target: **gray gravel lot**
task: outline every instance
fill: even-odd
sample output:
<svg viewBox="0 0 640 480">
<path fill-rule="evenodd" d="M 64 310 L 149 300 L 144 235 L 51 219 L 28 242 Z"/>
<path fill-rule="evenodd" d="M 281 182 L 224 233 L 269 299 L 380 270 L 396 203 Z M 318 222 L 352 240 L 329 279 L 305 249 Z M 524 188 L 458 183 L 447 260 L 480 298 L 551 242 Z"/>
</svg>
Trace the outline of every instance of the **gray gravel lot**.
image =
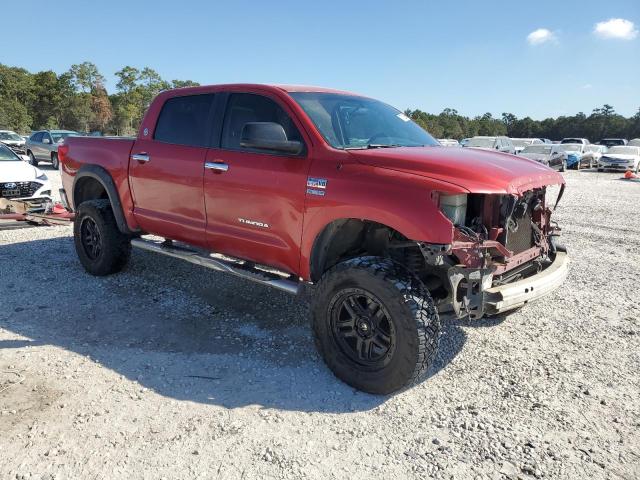
<svg viewBox="0 0 640 480">
<path fill-rule="evenodd" d="M 618 180 L 619 173 L 567 172 L 568 188 L 557 213 L 572 258 L 571 274 L 562 290 L 507 317 L 471 322 L 446 319 L 438 357 L 428 379 L 418 386 L 386 398 L 356 392 L 334 378 L 316 354 L 309 329 L 306 301 L 174 260 L 135 250 L 129 269 L 113 277 L 95 278 L 84 273 L 75 256 L 69 227 L 43 227 L 0 231 L 0 478 L 110 479 L 185 478 L 229 479 L 526 478 L 589 478 L 634 479 L 640 477 L 640 185 Z"/>
</svg>

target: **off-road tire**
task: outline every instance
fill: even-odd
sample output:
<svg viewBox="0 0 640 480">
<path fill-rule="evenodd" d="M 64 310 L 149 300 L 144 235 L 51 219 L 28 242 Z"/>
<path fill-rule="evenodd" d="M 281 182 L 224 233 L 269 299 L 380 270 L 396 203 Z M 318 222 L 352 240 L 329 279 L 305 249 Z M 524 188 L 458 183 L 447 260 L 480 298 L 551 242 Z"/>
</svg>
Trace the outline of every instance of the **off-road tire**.
<svg viewBox="0 0 640 480">
<path fill-rule="evenodd" d="M 421 281 L 402 266 L 386 258 L 367 256 L 344 261 L 333 267 L 323 275 L 317 286 L 312 304 L 312 319 L 316 346 L 330 369 L 340 379 L 351 386 L 363 391 L 376 394 L 387 394 L 416 383 L 423 378 L 434 359 L 437 349 L 440 330 L 440 323 L 436 307 L 428 291 Z M 337 300 L 354 291 L 364 291 L 373 296 L 386 311 L 394 327 L 393 350 L 388 353 L 383 366 L 362 365 L 351 358 L 339 341 L 334 331 L 333 315 Z"/>
<path fill-rule="evenodd" d="M 38 161 L 35 157 L 31 151 L 28 151 L 29 163 L 30 164 L 33 166 L 38 166 Z"/>
<path fill-rule="evenodd" d="M 52 153 L 51 157 L 51 161 L 52 167 L 56 170 L 58 170 L 59 166 L 59 161 L 57 153 Z"/>
<path fill-rule="evenodd" d="M 109 275 L 121 271 L 128 262 L 131 251 L 130 237 L 122 233 L 118 228 L 109 199 L 97 199 L 83 202 L 78 208 L 74 222 L 74 241 L 77 254 L 81 263 L 87 272 L 93 275 L 100 276 Z M 84 240 L 86 238 L 89 225 L 97 230 L 98 238 L 97 242 L 100 247 L 98 253 L 93 252 Z"/>
</svg>

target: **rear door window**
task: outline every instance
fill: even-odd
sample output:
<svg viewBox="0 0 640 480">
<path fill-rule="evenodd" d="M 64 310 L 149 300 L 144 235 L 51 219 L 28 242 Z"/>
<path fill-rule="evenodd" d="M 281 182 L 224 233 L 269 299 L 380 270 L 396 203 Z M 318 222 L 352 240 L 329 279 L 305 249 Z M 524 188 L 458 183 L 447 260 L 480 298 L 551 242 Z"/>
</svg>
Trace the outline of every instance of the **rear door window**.
<svg viewBox="0 0 640 480">
<path fill-rule="evenodd" d="M 214 94 L 195 95 L 176 97 L 168 99 L 163 106 L 154 133 L 154 139 L 159 142 L 198 147 L 207 147 L 209 143 L 209 120 Z"/>
</svg>

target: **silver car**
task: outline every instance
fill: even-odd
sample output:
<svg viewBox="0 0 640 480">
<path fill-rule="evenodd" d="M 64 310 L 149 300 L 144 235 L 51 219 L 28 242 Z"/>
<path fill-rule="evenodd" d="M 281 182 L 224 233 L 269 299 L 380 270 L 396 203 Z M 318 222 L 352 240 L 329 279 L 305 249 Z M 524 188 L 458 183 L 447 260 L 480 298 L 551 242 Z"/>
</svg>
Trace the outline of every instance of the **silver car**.
<svg viewBox="0 0 640 480">
<path fill-rule="evenodd" d="M 81 136 L 78 132 L 66 130 L 46 130 L 34 132 L 28 139 L 25 146 L 29 159 L 29 163 L 36 167 L 40 161 L 51 162 L 54 169 L 58 169 L 59 165 L 58 156 L 58 145 L 64 141 L 68 136 Z"/>
</svg>

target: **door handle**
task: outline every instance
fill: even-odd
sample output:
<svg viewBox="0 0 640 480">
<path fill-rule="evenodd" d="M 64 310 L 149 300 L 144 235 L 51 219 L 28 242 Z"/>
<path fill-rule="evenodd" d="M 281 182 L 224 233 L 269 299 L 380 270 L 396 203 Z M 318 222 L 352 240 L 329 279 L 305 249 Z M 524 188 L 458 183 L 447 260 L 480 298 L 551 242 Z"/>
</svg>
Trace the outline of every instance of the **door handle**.
<svg viewBox="0 0 640 480">
<path fill-rule="evenodd" d="M 140 153 L 138 154 L 132 154 L 131 157 L 132 160 L 140 162 L 145 162 L 145 163 L 150 161 L 150 157 L 148 154 L 144 153 Z"/>
<path fill-rule="evenodd" d="M 228 171 L 229 167 L 228 164 L 219 162 L 206 162 L 205 165 L 205 169 L 215 170 L 216 171 L 220 172 L 224 172 Z"/>
</svg>

